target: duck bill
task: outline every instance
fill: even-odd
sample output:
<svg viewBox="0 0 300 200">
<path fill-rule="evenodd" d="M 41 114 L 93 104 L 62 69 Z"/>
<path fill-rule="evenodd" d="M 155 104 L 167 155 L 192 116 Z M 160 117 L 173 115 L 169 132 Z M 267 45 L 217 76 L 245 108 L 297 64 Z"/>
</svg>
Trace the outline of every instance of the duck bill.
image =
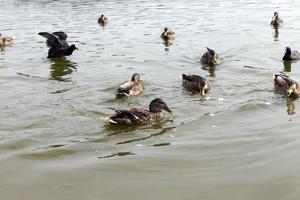
<svg viewBox="0 0 300 200">
<path fill-rule="evenodd" d="M 219 64 L 219 62 L 220 62 L 218 57 L 217 57 L 215 54 L 213 59 L 215 64 Z"/>
<path fill-rule="evenodd" d="M 166 111 L 170 113 L 172 113 L 172 112 L 167 105 L 164 109 Z"/>
<path fill-rule="evenodd" d="M 288 88 L 286 92 L 286 93 L 289 98 L 293 92 L 293 89 L 292 88 Z"/>
<path fill-rule="evenodd" d="M 201 88 L 203 89 L 200 89 L 200 94 L 201 96 L 205 96 L 206 95 L 205 92 L 205 88 Z"/>
</svg>

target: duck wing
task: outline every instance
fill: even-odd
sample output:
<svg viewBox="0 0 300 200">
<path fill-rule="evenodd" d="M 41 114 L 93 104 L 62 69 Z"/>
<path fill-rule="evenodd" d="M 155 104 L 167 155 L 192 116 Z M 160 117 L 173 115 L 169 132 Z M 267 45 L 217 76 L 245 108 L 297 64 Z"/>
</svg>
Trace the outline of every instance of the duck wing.
<svg viewBox="0 0 300 200">
<path fill-rule="evenodd" d="M 182 81 L 183 87 L 184 87 L 188 90 L 194 92 L 199 92 L 201 89 L 200 85 L 204 85 L 206 81 L 206 79 L 200 76 L 196 75 L 190 75 L 182 74 Z"/>
<path fill-rule="evenodd" d="M 117 91 L 117 94 L 122 95 L 129 95 L 131 90 L 139 84 L 138 82 L 133 81 L 130 81 L 126 82 L 121 85 L 120 86 Z"/>
<path fill-rule="evenodd" d="M 118 109 L 110 108 L 116 112 L 116 114 L 109 118 L 109 122 L 113 124 L 124 125 L 140 124 L 144 122 L 149 114 L 149 111 L 148 111 L 141 109 L 134 108 L 130 110 L 120 109 Z"/>
<path fill-rule="evenodd" d="M 56 36 L 47 32 L 42 32 L 38 33 L 38 34 L 46 38 L 47 39 L 46 43 L 48 47 L 53 48 L 62 48 L 62 46 L 59 38 Z"/>
<path fill-rule="evenodd" d="M 66 47 L 63 41 L 60 40 L 59 37 L 50 33 L 45 32 L 41 32 L 38 34 L 44 37 L 48 39 L 47 40 L 46 43 L 48 47 L 57 49 L 62 48 L 66 48 Z"/>
<path fill-rule="evenodd" d="M 298 60 L 300 59 L 300 53 L 297 51 L 293 51 L 291 57 L 293 58 L 291 59 Z"/>
<path fill-rule="evenodd" d="M 60 32 L 54 32 L 51 34 L 58 36 L 60 40 L 65 41 L 66 41 L 67 37 L 68 37 L 66 33 L 62 31 L 58 31 Z"/>
<path fill-rule="evenodd" d="M 197 83 L 201 82 L 205 82 L 206 79 L 198 75 L 190 75 L 182 74 L 182 79 L 185 80 L 192 82 L 196 82 Z"/>
<path fill-rule="evenodd" d="M 279 87 L 283 88 L 287 88 L 295 82 L 294 80 L 285 75 L 281 74 L 276 74 L 274 79 L 274 83 Z"/>
</svg>

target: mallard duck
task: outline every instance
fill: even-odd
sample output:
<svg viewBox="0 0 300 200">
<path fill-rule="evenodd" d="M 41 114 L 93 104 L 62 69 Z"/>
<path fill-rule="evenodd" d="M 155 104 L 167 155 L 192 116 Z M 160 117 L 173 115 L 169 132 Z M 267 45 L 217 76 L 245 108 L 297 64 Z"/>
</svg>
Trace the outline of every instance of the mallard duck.
<svg viewBox="0 0 300 200">
<path fill-rule="evenodd" d="M 173 112 L 171 111 L 163 100 L 159 98 L 155 98 L 157 99 L 152 100 L 149 106 L 149 110 L 142 109 L 138 108 L 126 109 L 113 109 L 116 113 L 116 114 L 109 118 L 107 122 L 110 124 L 115 125 L 132 125 L 145 124 L 161 120 L 165 117 L 164 111 L 171 113 Z"/>
<path fill-rule="evenodd" d="M 140 79 L 140 75 L 138 73 L 134 73 L 132 76 L 131 80 L 126 82 L 119 86 L 118 90 L 117 91 L 117 96 L 135 96 L 142 92 L 143 91 L 143 87 Z"/>
<path fill-rule="evenodd" d="M 72 54 L 74 50 L 78 50 L 78 49 L 73 43 L 70 47 L 66 40 L 67 38 L 67 34 L 61 31 L 59 32 L 53 32 L 52 34 L 47 32 L 41 32 L 38 34 L 46 38 L 47 38 L 46 44 L 50 48 L 48 52 L 48 58 L 50 58 L 68 56 Z"/>
<path fill-rule="evenodd" d="M 220 64 L 221 61 L 219 56 L 214 50 L 210 49 L 207 46 L 206 49 L 207 47 L 207 52 L 205 52 L 201 58 L 200 62 L 202 62 L 200 63 L 204 65 L 213 66 L 219 64 Z"/>
<path fill-rule="evenodd" d="M 7 46 L 12 44 L 13 42 L 13 38 L 11 37 L 2 37 L 2 35 L 0 32 L 0 46 Z"/>
<path fill-rule="evenodd" d="M 165 40 L 174 40 L 176 35 L 176 33 L 175 32 L 170 30 L 166 27 L 164 30 L 165 31 L 161 34 L 161 38 L 163 38 Z"/>
<path fill-rule="evenodd" d="M 274 80 L 274 87 L 277 92 L 287 95 L 289 97 L 294 98 L 298 98 L 300 95 L 300 87 L 298 83 L 292 79 L 285 75 L 281 74 L 276 74 Z"/>
<path fill-rule="evenodd" d="M 205 96 L 211 88 L 211 84 L 204 78 L 198 75 L 190 75 L 182 74 L 182 81 L 183 87 L 187 89 L 187 90 L 195 93 L 199 93 L 203 96 Z"/>
<path fill-rule="evenodd" d="M 279 19 L 279 15 L 278 12 L 274 12 L 274 14 L 272 18 L 271 25 L 275 27 L 277 27 L 282 26 L 283 22 L 283 21 L 280 17 Z"/>
<path fill-rule="evenodd" d="M 283 60 L 286 61 L 299 60 L 300 58 L 300 53 L 298 51 L 294 51 L 292 52 L 290 47 L 286 47 L 285 56 L 284 54 Z"/>
<path fill-rule="evenodd" d="M 100 18 L 98 19 L 98 23 L 104 25 L 108 23 L 108 18 L 102 14 Z"/>
</svg>

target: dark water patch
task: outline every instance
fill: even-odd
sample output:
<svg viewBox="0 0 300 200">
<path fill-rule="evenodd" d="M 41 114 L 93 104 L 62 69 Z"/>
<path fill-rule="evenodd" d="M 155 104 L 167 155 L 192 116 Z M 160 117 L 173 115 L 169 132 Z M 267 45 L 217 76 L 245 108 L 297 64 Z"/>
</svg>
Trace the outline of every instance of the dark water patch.
<svg viewBox="0 0 300 200">
<path fill-rule="evenodd" d="M 170 143 L 158 143 L 156 144 L 151 145 L 155 147 L 168 146 L 172 144 Z"/>
<path fill-rule="evenodd" d="M 42 160 L 57 159 L 72 155 L 76 154 L 77 152 L 76 150 L 64 149 L 50 149 L 43 151 L 39 151 L 28 153 L 24 153 L 19 155 L 20 157 L 25 158 L 31 160 Z"/>
<path fill-rule="evenodd" d="M 118 152 L 103 156 L 99 156 L 98 158 L 105 158 L 120 157 L 132 155 L 136 155 L 137 154 L 127 151 L 129 152 Z"/>
</svg>

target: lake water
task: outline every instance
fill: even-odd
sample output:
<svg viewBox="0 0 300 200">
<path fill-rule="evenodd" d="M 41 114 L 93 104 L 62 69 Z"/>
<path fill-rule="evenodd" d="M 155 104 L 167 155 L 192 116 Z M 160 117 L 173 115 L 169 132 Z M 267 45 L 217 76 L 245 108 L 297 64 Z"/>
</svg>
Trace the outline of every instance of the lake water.
<svg viewBox="0 0 300 200">
<path fill-rule="evenodd" d="M 0 0 L 2 8 L 0 14 L 1 34 L 15 37 L 14 44 L 0 51 L 0 193 L 3 200 L 29 199 L 34 200 L 83 200 L 110 199 L 114 200 L 149 199 L 180 200 L 184 199 L 227 200 L 297 200 L 300 195 L 300 101 L 290 101 L 273 91 L 273 75 L 282 71 L 300 82 L 300 61 L 286 66 L 281 60 L 286 46 L 299 50 L 300 16 L 300 2 L 295 0 L 244 0 L 178 1 L 164 0 L 148 1 L 130 0 L 80 1 L 62 0 L 58 1 L 32 0 Z M 114 113 L 107 107 L 125 108 L 130 107 L 147 108 L 150 101 L 157 97 L 162 98 L 174 113 L 173 119 L 163 123 L 127 129 L 106 129 L 104 119 Z M 62 31 L 67 32 L 69 42 L 80 48 L 69 57 L 51 60 L 47 59 L 47 49 L 44 38 L 37 34 L 42 31 Z M 212 82 L 213 88 L 206 101 L 181 89 L 181 73 L 202 75 Z M 115 100 L 117 86 L 129 79 L 134 72 L 140 72 L 145 88 L 143 95 L 125 100 Z M 223 63 L 212 69 L 203 68 L 199 61 L 207 46 L 216 50 L 223 59 Z M 166 25 L 177 33 L 176 40 L 167 48 L 159 36 Z M 275 36 L 275 31 L 269 24 L 276 9 L 284 21 L 284 25 Z M 104 28 L 97 25 L 97 19 L 103 13 L 109 17 L 109 23 Z"/>
</svg>

